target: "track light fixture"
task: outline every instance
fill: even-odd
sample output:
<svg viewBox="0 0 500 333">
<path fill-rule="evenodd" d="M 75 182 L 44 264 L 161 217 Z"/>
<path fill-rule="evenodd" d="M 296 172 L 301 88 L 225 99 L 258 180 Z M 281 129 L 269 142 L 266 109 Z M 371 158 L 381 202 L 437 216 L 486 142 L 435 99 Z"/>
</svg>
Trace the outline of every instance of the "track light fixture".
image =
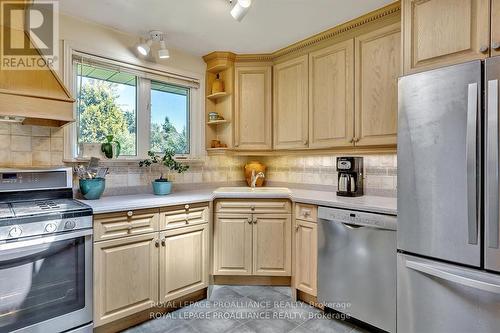
<svg viewBox="0 0 500 333">
<path fill-rule="evenodd" d="M 252 3 L 252 0 L 236 0 L 236 4 L 233 7 L 230 12 L 233 18 L 239 22 L 242 20 L 248 11 Z M 230 0 L 231 5 L 233 1 L 234 0 Z"/>
<path fill-rule="evenodd" d="M 149 36 L 145 42 L 137 45 L 137 50 L 141 55 L 146 56 L 150 53 L 152 44 L 155 42 L 159 42 L 160 48 L 158 51 L 158 57 L 161 59 L 166 59 L 170 58 L 169 51 L 166 46 L 165 38 L 165 34 L 160 31 L 150 31 Z"/>
</svg>

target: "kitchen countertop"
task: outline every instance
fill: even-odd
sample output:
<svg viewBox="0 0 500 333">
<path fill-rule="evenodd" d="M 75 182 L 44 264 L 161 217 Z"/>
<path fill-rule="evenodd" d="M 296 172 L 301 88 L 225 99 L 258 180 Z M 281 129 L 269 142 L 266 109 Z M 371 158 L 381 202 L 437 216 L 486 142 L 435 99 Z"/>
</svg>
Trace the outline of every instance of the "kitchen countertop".
<svg viewBox="0 0 500 333">
<path fill-rule="evenodd" d="M 247 194 L 230 193 L 214 193 L 214 189 L 206 189 L 202 190 L 178 191 L 166 196 L 158 196 L 151 194 L 141 194 L 129 195 L 109 196 L 96 200 L 79 200 L 93 208 L 94 214 L 168 206 L 211 201 L 215 199 L 232 198 L 247 198 L 252 197 Z M 397 198 L 383 197 L 366 195 L 361 197 L 338 197 L 334 192 L 299 189 L 290 188 L 291 194 L 274 196 L 270 194 L 266 198 L 288 198 L 295 202 L 311 204 L 322 206 L 371 212 L 392 215 L 397 215 Z M 258 198 L 265 198 L 263 195 Z"/>
</svg>

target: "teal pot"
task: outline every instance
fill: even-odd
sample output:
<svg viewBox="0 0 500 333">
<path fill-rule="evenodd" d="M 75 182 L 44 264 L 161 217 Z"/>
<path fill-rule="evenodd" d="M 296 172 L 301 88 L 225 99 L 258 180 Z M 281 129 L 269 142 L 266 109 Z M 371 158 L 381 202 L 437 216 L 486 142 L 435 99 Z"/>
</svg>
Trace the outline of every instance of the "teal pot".
<svg viewBox="0 0 500 333">
<path fill-rule="evenodd" d="M 102 195 L 105 189 L 105 178 L 96 178 L 94 179 L 80 179 L 79 182 L 80 191 L 85 199 L 90 200 L 95 200 L 99 199 Z"/>
<path fill-rule="evenodd" d="M 172 187 L 172 182 L 166 181 L 153 181 L 152 183 L 154 195 L 167 195 L 171 193 Z"/>
</svg>

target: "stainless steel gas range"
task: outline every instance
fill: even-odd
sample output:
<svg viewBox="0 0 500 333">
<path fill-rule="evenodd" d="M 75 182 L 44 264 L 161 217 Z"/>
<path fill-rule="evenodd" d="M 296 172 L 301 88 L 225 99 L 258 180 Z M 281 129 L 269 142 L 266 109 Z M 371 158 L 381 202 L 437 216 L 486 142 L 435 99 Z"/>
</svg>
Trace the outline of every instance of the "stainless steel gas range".
<svg viewBox="0 0 500 333">
<path fill-rule="evenodd" d="M 0 332 L 92 332 L 92 208 L 72 199 L 72 172 L 70 168 L 54 169 L 13 170 L 9 169 L 0 170 Z"/>
</svg>

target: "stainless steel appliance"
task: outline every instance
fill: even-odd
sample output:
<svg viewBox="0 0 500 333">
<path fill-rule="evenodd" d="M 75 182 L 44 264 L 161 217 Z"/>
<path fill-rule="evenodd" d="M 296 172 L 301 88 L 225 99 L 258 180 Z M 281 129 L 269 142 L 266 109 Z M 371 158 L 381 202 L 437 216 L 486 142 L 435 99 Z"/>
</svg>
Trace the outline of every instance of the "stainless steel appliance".
<svg viewBox="0 0 500 333">
<path fill-rule="evenodd" d="M 399 81 L 398 187 L 398 332 L 418 332 L 497 332 L 500 325 L 500 273 L 498 174 L 498 131 L 500 56 L 483 61 L 475 61 L 403 77 Z"/>
<path fill-rule="evenodd" d="M 337 157 L 338 186 L 337 196 L 344 196 L 355 197 L 363 195 L 363 157 Z"/>
<path fill-rule="evenodd" d="M 327 307 L 345 314 L 388 332 L 396 332 L 396 217 L 386 215 L 330 208 L 320 207 L 318 211 L 319 222 L 318 227 L 318 300 Z"/>
<path fill-rule="evenodd" d="M 72 199 L 72 173 L 70 167 L 60 169 L 0 170 L 0 332 L 92 332 L 92 211 L 90 207 Z"/>
</svg>

